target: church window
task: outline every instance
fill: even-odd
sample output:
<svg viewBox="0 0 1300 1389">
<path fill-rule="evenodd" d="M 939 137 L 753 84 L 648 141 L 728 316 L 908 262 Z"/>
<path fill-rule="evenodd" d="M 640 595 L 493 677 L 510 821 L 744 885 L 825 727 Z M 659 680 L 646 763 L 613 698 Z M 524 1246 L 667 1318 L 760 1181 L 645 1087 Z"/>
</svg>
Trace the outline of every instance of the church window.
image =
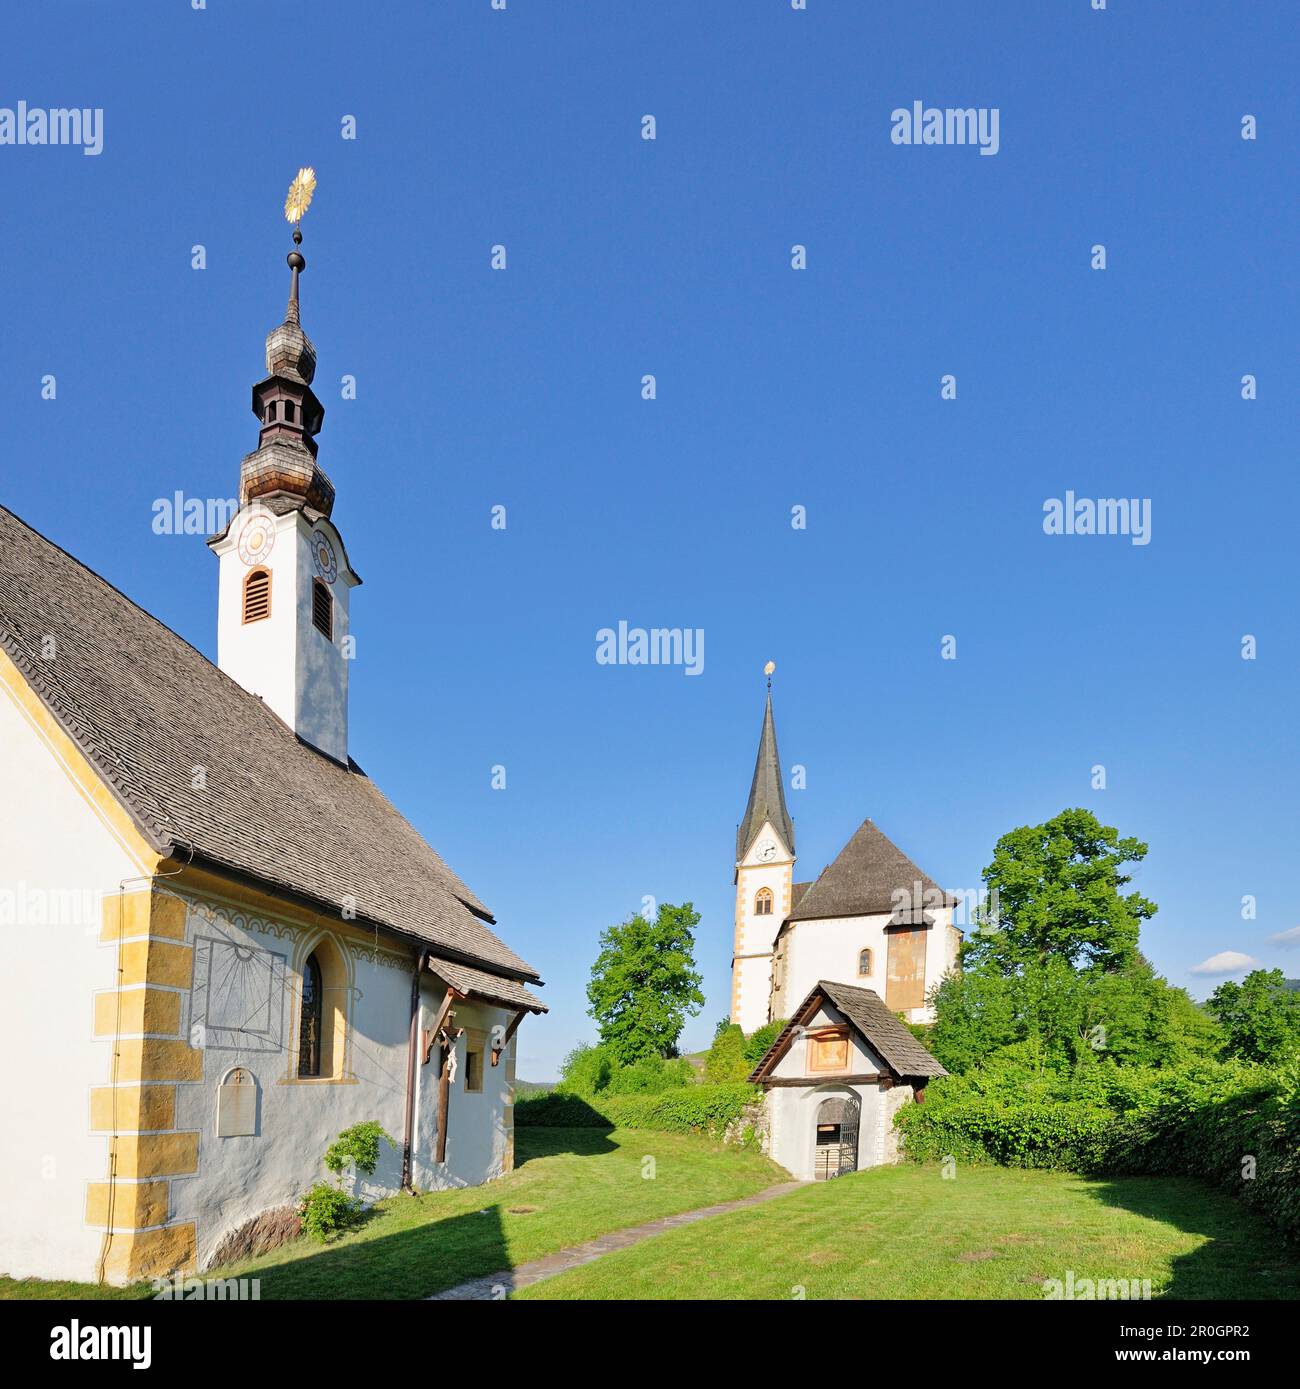
<svg viewBox="0 0 1300 1389">
<path fill-rule="evenodd" d="M 483 1092 L 483 1053 L 482 1048 L 466 1050 L 465 1077 L 465 1088 L 467 1092 Z"/>
<path fill-rule="evenodd" d="M 770 888 L 763 888 L 758 891 L 755 901 L 755 915 L 772 915 L 773 907 L 773 894 Z"/>
<path fill-rule="evenodd" d="M 319 1077 L 321 1073 L 321 1048 L 323 1008 L 323 989 L 321 969 L 314 953 L 306 961 L 303 974 L 298 1069 L 299 1077 Z"/>
<path fill-rule="evenodd" d="M 268 570 L 260 567 L 251 571 L 244 580 L 243 593 L 243 622 L 247 624 L 268 618 L 270 614 L 271 592 L 271 576 Z"/>
<path fill-rule="evenodd" d="M 313 579 L 312 604 L 313 625 L 332 641 L 332 599 L 328 588 L 320 579 Z"/>
<path fill-rule="evenodd" d="M 297 408 L 294 402 L 290 401 L 285 401 L 284 406 L 285 418 L 287 422 L 294 423 L 297 417 Z"/>
<path fill-rule="evenodd" d="M 872 974 L 872 951 L 869 949 L 862 949 L 859 954 L 858 961 L 858 973 L 860 976 Z"/>
<path fill-rule="evenodd" d="M 847 1032 L 842 1028 L 830 1028 L 808 1033 L 808 1071 L 841 1071 L 847 1069 L 849 1056 Z"/>
</svg>

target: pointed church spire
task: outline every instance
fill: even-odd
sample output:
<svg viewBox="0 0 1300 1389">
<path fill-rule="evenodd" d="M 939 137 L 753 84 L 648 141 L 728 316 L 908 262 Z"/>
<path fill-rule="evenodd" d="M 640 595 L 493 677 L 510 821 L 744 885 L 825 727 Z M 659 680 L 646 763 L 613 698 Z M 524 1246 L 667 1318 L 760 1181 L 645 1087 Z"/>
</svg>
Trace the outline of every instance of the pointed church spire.
<svg viewBox="0 0 1300 1389">
<path fill-rule="evenodd" d="M 774 667 L 770 661 L 764 671 L 768 677 L 768 689 L 755 769 L 745 813 L 737 832 L 737 861 L 742 860 L 765 824 L 769 822 L 782 839 L 784 848 L 793 856 L 795 846 L 793 825 L 785 803 L 782 775 L 775 729 L 769 678 Z"/>
</svg>

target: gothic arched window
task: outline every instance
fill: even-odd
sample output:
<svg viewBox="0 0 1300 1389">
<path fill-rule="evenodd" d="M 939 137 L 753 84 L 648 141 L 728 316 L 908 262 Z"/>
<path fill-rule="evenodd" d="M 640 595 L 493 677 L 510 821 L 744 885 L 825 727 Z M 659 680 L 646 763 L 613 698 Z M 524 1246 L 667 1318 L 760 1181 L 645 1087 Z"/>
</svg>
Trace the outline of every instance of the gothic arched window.
<svg viewBox="0 0 1300 1389">
<path fill-rule="evenodd" d="M 755 904 L 755 915 L 761 915 L 771 914 L 773 910 L 773 894 L 770 888 L 761 888 L 756 895 Z"/>
<path fill-rule="evenodd" d="M 314 952 L 305 963 L 303 971 L 298 1070 L 299 1077 L 319 1077 L 321 1073 L 321 1055 L 323 986 L 321 970 Z"/>
<path fill-rule="evenodd" d="M 872 972 L 872 950 L 864 948 L 860 951 L 858 959 L 858 975 L 870 975 Z"/>
</svg>

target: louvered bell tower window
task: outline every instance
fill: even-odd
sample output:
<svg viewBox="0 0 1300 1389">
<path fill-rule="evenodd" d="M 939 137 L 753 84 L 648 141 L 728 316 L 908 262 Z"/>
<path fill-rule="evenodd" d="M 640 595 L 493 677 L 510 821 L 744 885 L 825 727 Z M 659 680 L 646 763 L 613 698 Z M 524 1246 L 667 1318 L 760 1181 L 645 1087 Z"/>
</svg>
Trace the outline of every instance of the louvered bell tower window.
<svg viewBox="0 0 1300 1389">
<path fill-rule="evenodd" d="M 314 626 L 332 641 L 333 609 L 332 597 L 327 586 L 320 579 L 313 579 L 312 608 Z"/>
<path fill-rule="evenodd" d="M 247 624 L 268 618 L 270 614 L 271 590 L 271 575 L 266 569 L 255 569 L 249 573 L 245 579 L 243 589 L 243 622 Z"/>
</svg>

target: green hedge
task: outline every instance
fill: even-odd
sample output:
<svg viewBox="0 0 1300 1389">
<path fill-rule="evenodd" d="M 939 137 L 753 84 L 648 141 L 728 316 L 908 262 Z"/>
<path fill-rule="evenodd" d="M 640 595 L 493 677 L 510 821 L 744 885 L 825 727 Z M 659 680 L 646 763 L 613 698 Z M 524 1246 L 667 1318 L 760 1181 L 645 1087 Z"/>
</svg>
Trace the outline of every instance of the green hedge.
<svg viewBox="0 0 1300 1389">
<path fill-rule="evenodd" d="M 520 1126 L 563 1127 L 641 1128 L 672 1132 L 705 1132 L 719 1137 L 729 1124 L 740 1118 L 746 1106 L 762 1099 L 758 1088 L 743 1084 L 712 1085 L 702 1084 L 656 1094 L 636 1095 L 599 1095 L 591 1099 L 554 1093 L 532 1096 L 519 1096 L 515 1105 L 515 1123 Z"/>
<path fill-rule="evenodd" d="M 925 1105 L 906 1105 L 895 1118 L 909 1160 L 934 1161 L 950 1155 L 960 1162 L 1068 1169 L 1091 1175 L 1146 1174 L 1193 1176 L 1212 1183 L 1248 1202 L 1289 1237 L 1300 1241 L 1300 1097 L 1277 1079 L 1231 1077 L 1226 1068 L 1217 1087 L 1208 1076 L 1162 1085 L 1159 1092 L 1143 1097 L 1143 1106 L 1122 1112 L 1093 1103 L 1048 1099 L 1030 1103 L 1004 1102 L 992 1096 L 966 1093 L 958 1080 L 957 1093 L 946 1099 L 939 1083 L 930 1086 Z M 1232 1079 L 1239 1083 L 1235 1091 L 1221 1083 Z"/>
</svg>

